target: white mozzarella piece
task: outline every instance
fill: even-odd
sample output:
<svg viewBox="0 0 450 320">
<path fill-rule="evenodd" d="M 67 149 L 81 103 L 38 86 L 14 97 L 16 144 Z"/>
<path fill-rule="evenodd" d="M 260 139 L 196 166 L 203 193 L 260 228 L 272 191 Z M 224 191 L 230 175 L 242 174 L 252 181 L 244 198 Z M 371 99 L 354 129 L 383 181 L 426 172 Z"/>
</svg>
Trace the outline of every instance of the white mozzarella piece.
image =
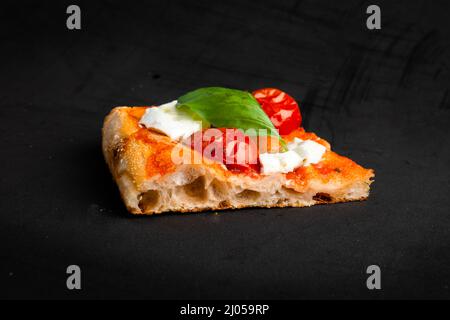
<svg viewBox="0 0 450 320">
<path fill-rule="evenodd" d="M 298 167 L 317 163 L 321 161 L 323 155 L 326 151 L 326 147 L 312 140 L 303 140 L 295 137 L 294 140 L 287 145 L 288 151 L 281 153 L 264 153 L 259 155 L 259 159 L 261 164 L 261 173 L 263 174 L 286 173 L 294 171 Z"/>
<path fill-rule="evenodd" d="M 261 173 L 264 174 L 282 173 L 286 173 L 290 172 L 294 170 L 298 167 L 302 165 L 303 159 L 296 152 L 292 151 L 289 151 L 281 153 L 264 153 L 259 155 L 259 159 L 261 164 Z"/>
<path fill-rule="evenodd" d="M 292 142 L 288 144 L 288 149 L 294 151 L 301 157 L 306 160 L 304 164 L 306 166 L 311 164 L 315 164 L 321 161 L 323 155 L 326 151 L 326 147 L 312 140 L 302 140 L 298 138 L 294 138 Z"/>
<path fill-rule="evenodd" d="M 158 107 L 151 107 L 147 109 L 139 123 L 148 128 L 152 128 L 165 134 L 174 140 L 178 140 L 186 138 L 198 131 L 202 130 L 202 122 L 197 120 L 193 119 L 191 115 L 183 111 L 176 108 L 177 100 L 161 105 Z"/>
</svg>

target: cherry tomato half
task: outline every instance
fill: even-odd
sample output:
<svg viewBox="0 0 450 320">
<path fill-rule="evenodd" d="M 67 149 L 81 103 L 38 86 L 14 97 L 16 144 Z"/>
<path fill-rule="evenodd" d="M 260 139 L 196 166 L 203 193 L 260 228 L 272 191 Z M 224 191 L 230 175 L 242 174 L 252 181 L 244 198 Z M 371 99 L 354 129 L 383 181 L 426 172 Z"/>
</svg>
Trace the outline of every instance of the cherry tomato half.
<svg viewBox="0 0 450 320">
<path fill-rule="evenodd" d="M 253 92 L 253 95 L 260 104 L 262 108 L 268 116 L 275 127 L 278 130 L 280 135 L 286 135 L 288 134 L 297 128 L 300 127 L 302 119 L 299 107 L 296 101 L 291 96 L 280 90 L 273 88 L 263 88 Z"/>
<path fill-rule="evenodd" d="M 192 136 L 195 138 L 191 140 L 191 148 L 202 153 L 203 156 L 222 163 L 231 171 L 244 172 L 250 172 L 254 171 L 259 172 L 260 166 L 258 156 L 258 152 L 257 143 L 251 138 L 238 129 L 214 128 L 203 130 L 202 135 L 195 134 Z M 201 138 L 201 142 L 197 140 Z"/>
</svg>

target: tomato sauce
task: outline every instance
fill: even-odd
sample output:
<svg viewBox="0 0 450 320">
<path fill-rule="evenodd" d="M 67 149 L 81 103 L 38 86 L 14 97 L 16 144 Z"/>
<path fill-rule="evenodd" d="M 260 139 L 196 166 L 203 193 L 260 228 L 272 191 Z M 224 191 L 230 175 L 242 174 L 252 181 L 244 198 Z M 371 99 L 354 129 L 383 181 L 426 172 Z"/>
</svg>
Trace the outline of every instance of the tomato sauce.
<svg viewBox="0 0 450 320">
<path fill-rule="evenodd" d="M 142 128 L 135 133 L 136 140 L 144 142 L 146 145 L 150 146 L 150 154 L 147 159 L 146 164 L 146 173 L 148 177 L 150 177 L 158 174 L 163 175 L 174 171 L 176 167 L 171 158 L 172 151 L 174 144 L 152 138 L 149 133 L 147 129 Z"/>
</svg>

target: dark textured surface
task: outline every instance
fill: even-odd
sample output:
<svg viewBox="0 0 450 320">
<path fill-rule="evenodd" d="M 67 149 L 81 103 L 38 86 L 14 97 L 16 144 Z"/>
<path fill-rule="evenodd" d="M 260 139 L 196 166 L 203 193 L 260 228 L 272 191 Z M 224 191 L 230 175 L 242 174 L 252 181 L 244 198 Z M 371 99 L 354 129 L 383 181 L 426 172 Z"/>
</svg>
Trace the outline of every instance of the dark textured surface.
<svg viewBox="0 0 450 320">
<path fill-rule="evenodd" d="M 365 27 L 367 1 L 280 1 L 256 5 L 237 0 L 228 2 L 164 1 L 159 5 L 112 1 L 78 2 L 82 9 L 82 31 L 68 31 L 65 26 L 67 1 L 39 2 L 12 7 L 2 4 L 0 68 L 0 169 L 0 297 L 47 298 L 344 298 L 450 298 L 449 132 L 450 118 L 450 33 L 447 1 L 377 1 L 382 9 L 382 31 L 369 31 Z M 142 105 L 166 102 L 194 88 L 213 85 L 250 89 L 269 86 L 280 87 L 301 101 L 305 127 L 330 141 L 334 149 L 377 171 L 370 201 L 297 209 L 272 209 L 136 218 L 128 216 L 100 152 L 100 130 L 103 118 L 114 105 Z M 83 290 L 75 293 L 65 289 L 65 268 L 72 263 L 82 266 Z M 382 267 L 382 291 L 367 291 L 365 268 L 373 263 Z"/>
</svg>

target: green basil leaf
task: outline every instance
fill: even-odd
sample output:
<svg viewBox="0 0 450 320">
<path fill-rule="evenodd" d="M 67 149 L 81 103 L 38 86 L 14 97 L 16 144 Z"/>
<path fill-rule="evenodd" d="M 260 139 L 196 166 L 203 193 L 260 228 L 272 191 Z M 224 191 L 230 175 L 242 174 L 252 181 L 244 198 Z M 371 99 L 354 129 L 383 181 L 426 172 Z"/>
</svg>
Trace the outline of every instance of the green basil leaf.
<svg viewBox="0 0 450 320">
<path fill-rule="evenodd" d="M 269 135 L 278 137 L 283 148 L 286 144 L 280 137 L 278 132 L 255 98 L 249 92 L 233 89 L 218 87 L 199 88 L 178 98 L 178 108 L 195 113 L 203 120 L 215 127 L 234 128 L 243 130 L 252 129 L 256 130 L 257 135 L 259 129 L 265 129 Z"/>
</svg>

